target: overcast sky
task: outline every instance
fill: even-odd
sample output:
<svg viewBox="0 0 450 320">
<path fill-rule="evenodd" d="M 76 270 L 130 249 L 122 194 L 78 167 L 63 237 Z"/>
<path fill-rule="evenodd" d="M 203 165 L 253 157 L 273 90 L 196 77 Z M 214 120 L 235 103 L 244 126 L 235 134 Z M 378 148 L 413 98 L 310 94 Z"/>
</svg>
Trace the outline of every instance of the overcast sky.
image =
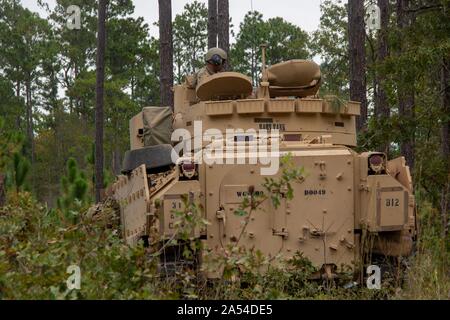
<svg viewBox="0 0 450 320">
<path fill-rule="evenodd" d="M 240 23 L 243 19 L 245 14 L 252 9 L 261 12 L 265 19 L 279 16 L 292 23 L 299 26 L 304 30 L 310 32 L 318 28 L 320 16 L 320 4 L 321 0 L 229 0 L 230 12 L 235 31 L 237 31 Z M 143 16 L 145 20 L 150 26 L 150 33 L 156 37 L 158 34 L 158 29 L 152 24 L 158 20 L 158 0 L 133 0 L 135 7 L 135 12 L 134 16 Z M 185 4 L 194 0 L 172 0 L 172 16 L 174 17 L 182 11 Z M 37 0 L 21 0 L 24 6 L 33 11 L 37 11 L 41 16 L 45 16 L 45 12 L 38 7 Z M 55 0 L 46 0 L 51 9 L 56 2 Z M 198 0 L 207 4 L 208 0 Z"/>
</svg>

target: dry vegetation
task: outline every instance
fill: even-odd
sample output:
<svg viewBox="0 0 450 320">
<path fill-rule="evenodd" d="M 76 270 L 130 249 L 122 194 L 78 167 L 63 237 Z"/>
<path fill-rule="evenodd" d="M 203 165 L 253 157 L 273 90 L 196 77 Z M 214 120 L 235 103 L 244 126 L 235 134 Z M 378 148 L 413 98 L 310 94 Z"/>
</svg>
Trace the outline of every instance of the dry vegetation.
<svg viewBox="0 0 450 320">
<path fill-rule="evenodd" d="M 276 268 L 269 268 L 265 274 L 255 271 L 267 264 L 267 259 L 255 252 L 236 251 L 228 257 L 211 257 L 204 267 L 217 267 L 208 263 L 219 260 L 229 270 L 220 281 L 206 283 L 192 271 L 184 270 L 172 277 L 162 276 L 157 271 L 157 259 L 151 259 L 148 250 L 142 246 L 129 248 L 120 237 L 118 225 L 117 211 L 110 203 L 98 209 L 81 208 L 77 211 L 71 211 L 72 219 L 66 219 L 64 211 L 45 208 L 28 193 L 10 194 L 8 205 L 0 210 L 0 299 L 7 299 L 237 299 L 449 299 L 450 286 L 448 265 L 449 261 L 449 244 L 441 236 L 441 230 L 437 228 L 439 215 L 428 206 L 423 206 L 420 211 L 421 231 L 416 254 L 408 260 L 408 265 L 403 283 L 383 281 L 382 290 L 370 290 L 358 285 L 347 289 L 345 285 L 352 279 L 349 274 L 335 283 L 311 281 L 307 278 L 315 270 L 308 261 L 300 256 L 288 263 L 281 264 Z M 81 290 L 67 290 L 66 281 L 69 275 L 65 270 L 72 264 L 79 265 L 82 273 Z M 240 280 L 236 281 L 236 269 Z"/>
</svg>

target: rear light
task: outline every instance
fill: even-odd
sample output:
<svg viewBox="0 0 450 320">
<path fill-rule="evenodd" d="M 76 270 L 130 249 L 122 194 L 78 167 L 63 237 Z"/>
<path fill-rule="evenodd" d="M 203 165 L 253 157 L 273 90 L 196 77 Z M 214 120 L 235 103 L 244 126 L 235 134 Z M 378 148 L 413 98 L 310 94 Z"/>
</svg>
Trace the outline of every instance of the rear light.
<svg viewBox="0 0 450 320">
<path fill-rule="evenodd" d="M 183 163 L 182 165 L 182 169 L 185 171 L 190 171 L 195 170 L 195 164 L 191 163 Z"/>
<path fill-rule="evenodd" d="M 381 156 L 379 155 L 374 155 L 369 158 L 369 161 L 372 166 L 373 165 L 378 166 L 382 164 L 383 160 Z"/>
<path fill-rule="evenodd" d="M 181 165 L 181 172 L 183 176 L 189 179 L 193 178 L 196 174 L 196 165 L 195 163 L 187 162 L 183 162 Z"/>
<path fill-rule="evenodd" d="M 385 169 L 385 162 L 384 155 L 382 154 L 374 154 L 369 157 L 369 164 L 370 168 L 375 174 L 379 174 L 383 172 Z"/>
</svg>

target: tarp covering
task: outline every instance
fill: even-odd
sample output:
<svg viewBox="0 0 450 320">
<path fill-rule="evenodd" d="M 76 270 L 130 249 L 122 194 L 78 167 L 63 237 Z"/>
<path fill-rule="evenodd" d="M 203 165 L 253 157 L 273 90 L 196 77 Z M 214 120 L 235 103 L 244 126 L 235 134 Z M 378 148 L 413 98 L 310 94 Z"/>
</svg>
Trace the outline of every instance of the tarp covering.
<svg viewBox="0 0 450 320">
<path fill-rule="evenodd" d="M 172 112 L 170 107 L 144 107 L 142 112 L 143 118 L 143 124 L 144 128 L 143 132 L 144 140 L 144 147 L 164 144 L 171 144 L 172 122 Z"/>
</svg>

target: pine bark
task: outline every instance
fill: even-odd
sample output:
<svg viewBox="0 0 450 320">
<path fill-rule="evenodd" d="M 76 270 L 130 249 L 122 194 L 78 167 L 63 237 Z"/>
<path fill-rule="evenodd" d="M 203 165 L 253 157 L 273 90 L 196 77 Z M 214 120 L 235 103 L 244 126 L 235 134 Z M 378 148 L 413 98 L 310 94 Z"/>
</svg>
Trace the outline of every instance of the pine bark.
<svg viewBox="0 0 450 320">
<path fill-rule="evenodd" d="M 99 0 L 98 7 L 98 24 L 97 47 L 96 72 L 96 98 L 95 121 L 95 199 L 98 204 L 102 199 L 104 187 L 103 182 L 103 164 L 104 160 L 103 143 L 104 108 L 104 59 L 106 43 L 106 6 L 107 0 Z"/>
<path fill-rule="evenodd" d="M 361 115 L 357 119 L 357 130 L 358 132 L 364 129 L 367 123 L 367 108 L 366 85 L 366 81 L 365 72 L 366 68 L 365 53 L 365 34 L 364 11 L 364 3 L 360 0 L 348 0 L 348 30 L 349 46 L 350 68 L 349 72 L 350 84 L 350 100 L 361 102 Z"/>
<path fill-rule="evenodd" d="M 378 33 L 378 58 L 377 56 L 378 65 L 382 64 L 389 55 L 388 40 L 388 29 L 390 13 L 389 10 L 389 0 L 378 0 L 378 5 L 380 9 L 380 18 L 381 20 L 380 29 Z M 376 84 L 377 90 L 376 89 L 375 110 L 375 114 L 378 120 L 383 123 L 389 119 L 390 115 L 390 109 L 385 88 L 385 78 L 382 71 L 377 70 Z M 389 153 L 389 138 L 385 137 L 387 141 L 383 141 L 378 147 L 379 151 Z"/>
<path fill-rule="evenodd" d="M 229 0 L 218 0 L 218 46 L 224 50 L 229 55 Z M 225 66 L 225 70 L 230 70 L 230 61 L 229 56 L 227 62 Z"/>
<path fill-rule="evenodd" d="M 208 49 L 210 48 L 217 47 L 218 27 L 218 17 L 217 4 L 217 0 L 208 0 Z"/>
<path fill-rule="evenodd" d="M 34 156 L 35 152 L 34 147 L 34 136 L 33 115 L 32 101 L 31 86 L 31 81 L 27 79 L 25 87 L 26 95 L 26 111 L 27 133 L 27 137 L 30 149 L 29 148 L 30 152 L 31 163 L 34 164 Z"/>
<path fill-rule="evenodd" d="M 15 88 L 16 93 L 16 97 L 19 98 L 20 96 L 20 85 L 21 85 L 20 81 L 16 81 L 16 90 Z M 16 120 L 16 125 L 17 129 L 20 129 L 21 127 L 21 119 L 20 115 L 17 115 Z"/>
<path fill-rule="evenodd" d="M 405 132 L 405 138 L 400 143 L 400 152 L 405 158 L 407 164 L 410 168 L 412 174 L 414 172 L 415 160 L 415 128 L 414 124 L 415 118 L 415 103 L 414 80 L 414 76 L 407 73 L 407 70 L 400 70 L 398 82 L 399 86 L 397 89 L 399 112 L 400 118 L 407 124 Z M 400 37 L 403 37 L 403 34 L 411 24 L 414 18 L 411 13 L 408 13 L 408 9 L 410 1 L 408 0 L 397 0 L 396 6 L 397 16 L 397 25 L 400 31 Z M 405 49 L 401 43 L 399 55 L 401 55 Z"/>
<path fill-rule="evenodd" d="M 160 96 L 161 106 L 169 106 L 173 108 L 173 93 L 172 89 L 173 85 L 173 48 L 172 25 L 172 17 L 171 0 L 158 0 L 159 4 L 159 24 L 160 46 Z"/>
</svg>

